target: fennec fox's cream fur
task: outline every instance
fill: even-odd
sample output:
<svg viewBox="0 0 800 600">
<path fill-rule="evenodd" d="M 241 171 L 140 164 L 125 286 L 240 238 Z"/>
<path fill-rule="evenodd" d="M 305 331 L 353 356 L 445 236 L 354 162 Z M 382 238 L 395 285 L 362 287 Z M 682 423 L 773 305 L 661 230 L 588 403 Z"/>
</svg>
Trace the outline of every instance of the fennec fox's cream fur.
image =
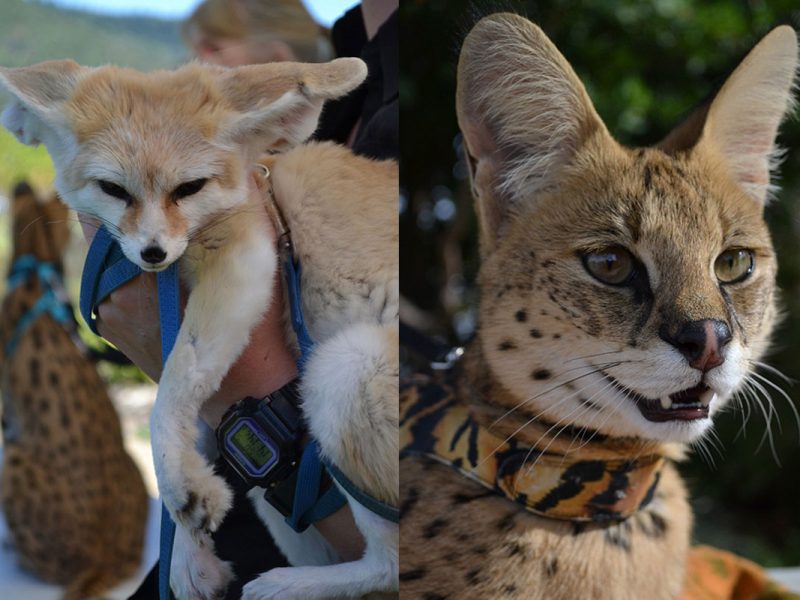
<svg viewBox="0 0 800 600">
<path fill-rule="evenodd" d="M 143 73 L 112 67 L 86 68 L 69 61 L 55 61 L 21 69 L 0 69 L 0 81 L 15 98 L 3 115 L 3 124 L 26 143 L 45 143 L 56 165 L 56 186 L 71 207 L 100 219 L 117 239 L 127 258 L 147 271 L 159 271 L 180 258 L 180 274 L 191 290 L 177 341 L 163 371 L 151 422 L 154 461 L 163 502 L 178 523 L 172 587 L 181 598 L 214 598 L 231 578 L 230 567 L 215 558 L 209 532 L 217 527 L 231 504 L 231 491 L 196 449 L 198 408 L 216 389 L 271 301 L 277 265 L 275 245 L 262 194 L 255 193 L 250 182 L 253 165 L 262 154 L 288 151 L 313 133 L 324 101 L 344 95 L 364 81 L 367 69 L 359 59 L 341 59 L 325 64 L 278 63 L 229 69 L 191 64 L 172 72 Z M 335 146 L 320 144 L 294 150 L 274 161 L 276 196 L 290 223 L 303 267 L 303 301 L 318 345 L 303 383 L 306 416 L 325 453 L 371 493 L 391 500 L 396 491 L 397 469 L 386 461 L 397 454 L 396 437 L 385 433 L 397 419 L 396 394 L 382 394 L 396 384 L 397 261 L 393 223 L 397 189 L 396 166 L 357 158 Z M 291 569 L 268 574 L 247 588 L 246 597 L 312 598 L 334 593 L 353 595 L 397 587 L 396 529 L 350 502 L 357 522 L 368 543 L 363 560 L 317 569 L 306 577 L 293 577 Z M 269 526 L 284 549 L 294 535 L 280 523 Z M 336 414 L 315 430 L 315 411 Z M 351 361 L 334 368 L 329 363 L 348 351 Z M 313 378 L 338 374 L 338 386 Z M 303 206 L 308 218 L 294 215 L 294 206 Z M 351 242 L 365 254 L 341 250 Z M 377 419 L 370 427 L 359 425 L 359 418 Z M 376 463 L 364 459 L 373 452 L 381 455 Z M 325 562 L 337 559 L 323 547 Z M 353 214 L 329 212 L 334 205 Z M 297 189 L 314 197 L 294 196 Z M 366 430 L 369 438 L 352 436 Z"/>
<path fill-rule="evenodd" d="M 118 416 L 93 363 L 73 341 L 71 332 L 49 314 L 44 314 L 20 330 L 20 322 L 44 295 L 46 287 L 33 271 L 28 278 L 6 294 L 0 316 L 0 377 L 3 406 L 3 463 L 0 493 L 12 544 L 22 566 L 47 581 L 65 586 L 64 600 L 96 599 L 134 573 L 141 561 L 148 501 L 145 486 L 137 467 L 124 449 Z M 68 210 L 57 198 L 42 203 L 25 183 L 16 187 L 12 200 L 13 258 L 32 256 L 59 269 L 69 237 Z"/>
<path fill-rule="evenodd" d="M 552 451 L 590 460 L 611 454 L 680 456 L 684 443 L 699 439 L 763 355 L 776 319 L 775 256 L 764 218 L 778 125 L 791 106 L 791 89 L 797 65 L 797 38 L 791 27 L 776 27 L 751 51 L 715 96 L 655 147 L 630 150 L 613 140 L 570 65 L 538 27 L 517 15 L 499 14 L 481 20 L 464 41 L 458 68 L 457 111 L 471 173 L 472 190 L 480 224 L 479 331 L 454 379 L 452 392 L 478 422 L 504 438 L 512 435 L 523 448 L 544 441 Z M 483 488 L 448 467 L 412 455 L 401 462 L 401 593 L 404 598 L 674 599 L 682 589 L 692 521 L 684 487 L 673 466 L 667 462 L 650 504 L 622 522 L 581 523 L 542 518 Z"/>
</svg>

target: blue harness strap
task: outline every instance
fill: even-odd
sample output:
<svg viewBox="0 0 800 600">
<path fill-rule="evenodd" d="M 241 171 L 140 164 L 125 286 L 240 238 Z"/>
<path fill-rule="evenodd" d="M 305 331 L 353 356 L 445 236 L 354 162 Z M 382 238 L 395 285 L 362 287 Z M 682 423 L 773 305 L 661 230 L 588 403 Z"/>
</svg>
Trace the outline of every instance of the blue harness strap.
<svg viewBox="0 0 800 600">
<path fill-rule="evenodd" d="M 382 502 L 361 490 L 335 466 L 321 456 L 319 446 L 316 440 L 312 440 L 306 447 L 301 458 L 292 514 L 286 521 L 296 531 L 301 532 L 310 524 L 334 513 L 346 503 L 346 499 L 335 485 L 329 488 L 322 497 L 318 498 L 320 481 L 323 468 L 327 470 L 332 478 L 357 502 L 372 512 L 385 519 L 399 524 L 399 509 Z M 293 260 L 292 253 L 288 252 L 284 262 L 285 281 L 289 300 L 292 325 L 297 338 L 300 351 L 298 370 L 303 375 L 310 355 L 314 347 L 314 343 L 307 329 L 303 314 L 300 291 L 301 266 Z"/>
<path fill-rule="evenodd" d="M 333 479 L 357 502 L 366 508 L 384 519 L 394 523 L 399 523 L 400 515 L 399 508 L 380 501 L 360 489 L 333 464 L 329 461 L 323 459 L 325 467 L 328 471 Z"/>
<path fill-rule="evenodd" d="M 95 309 L 112 291 L 139 275 L 142 271 L 138 266 L 126 259 L 118 244 L 104 226 L 97 231 L 88 252 L 82 273 L 79 308 L 84 319 L 92 331 L 97 334 Z"/>
<path fill-rule="evenodd" d="M 5 354 L 8 358 L 13 355 L 22 337 L 28 328 L 42 315 L 48 314 L 57 322 L 66 327 L 74 325 L 74 316 L 68 302 L 63 286 L 61 273 L 53 263 L 41 261 L 32 255 L 24 255 L 17 258 L 12 265 L 7 281 L 6 292 L 11 292 L 33 276 L 37 277 L 42 287 L 41 295 L 36 302 L 17 322 L 10 338 L 5 347 Z"/>
<path fill-rule="evenodd" d="M 293 329 L 297 338 L 300 351 L 300 356 L 297 364 L 300 375 L 304 374 L 307 361 L 314 347 L 314 343 L 307 329 L 303 315 L 301 295 L 301 265 L 294 261 L 292 254 L 288 253 L 284 260 L 284 267 L 285 281 L 290 307 L 290 314 Z"/>
<path fill-rule="evenodd" d="M 85 321 L 96 335 L 96 307 L 116 289 L 142 273 L 141 269 L 125 257 L 118 244 L 105 227 L 101 227 L 96 233 L 88 252 L 81 280 L 80 309 Z M 179 285 L 177 265 L 173 264 L 158 274 L 159 311 L 162 342 L 162 364 L 166 363 L 180 327 L 180 308 Z M 162 503 L 160 535 L 160 555 L 158 579 L 159 599 L 166 600 L 170 598 L 169 580 L 175 525 Z"/>
<path fill-rule="evenodd" d="M 157 277 L 162 350 L 162 365 L 165 365 L 175 343 L 180 326 L 180 289 L 177 263 L 173 263 L 166 269 L 158 273 Z M 162 504 L 160 528 L 159 594 L 161 600 L 168 600 L 170 596 L 170 588 L 169 584 L 172 553 L 176 526 L 165 506 Z"/>
</svg>

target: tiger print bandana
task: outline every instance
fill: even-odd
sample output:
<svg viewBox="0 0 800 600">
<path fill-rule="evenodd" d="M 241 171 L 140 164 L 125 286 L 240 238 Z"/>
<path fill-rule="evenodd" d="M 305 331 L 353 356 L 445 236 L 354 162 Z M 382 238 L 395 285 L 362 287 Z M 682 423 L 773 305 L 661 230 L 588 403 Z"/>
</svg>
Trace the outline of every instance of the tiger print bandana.
<svg viewBox="0 0 800 600">
<path fill-rule="evenodd" d="M 492 433 L 473 419 L 466 407 L 458 402 L 450 385 L 427 376 L 416 375 L 401 384 L 400 423 L 400 440 L 401 456 L 422 455 L 454 468 L 468 478 L 523 506 L 529 511 L 542 517 L 579 522 L 604 522 L 624 519 L 650 503 L 657 485 L 665 457 L 653 454 L 634 458 L 606 459 L 578 458 L 520 445 L 512 438 L 507 440 Z"/>
</svg>

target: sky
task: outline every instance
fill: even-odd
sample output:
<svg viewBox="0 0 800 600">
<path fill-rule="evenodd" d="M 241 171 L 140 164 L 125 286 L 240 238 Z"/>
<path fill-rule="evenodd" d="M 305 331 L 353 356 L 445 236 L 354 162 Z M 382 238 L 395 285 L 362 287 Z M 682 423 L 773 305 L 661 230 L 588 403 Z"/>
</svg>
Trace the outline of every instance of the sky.
<svg viewBox="0 0 800 600">
<path fill-rule="evenodd" d="M 187 16 L 201 0 L 47 0 L 47 2 L 60 6 L 98 13 L 116 15 L 146 15 L 169 19 L 181 19 Z M 327 27 L 331 26 L 334 21 L 349 8 L 357 4 L 359 0 L 302 0 L 316 20 Z"/>
</svg>

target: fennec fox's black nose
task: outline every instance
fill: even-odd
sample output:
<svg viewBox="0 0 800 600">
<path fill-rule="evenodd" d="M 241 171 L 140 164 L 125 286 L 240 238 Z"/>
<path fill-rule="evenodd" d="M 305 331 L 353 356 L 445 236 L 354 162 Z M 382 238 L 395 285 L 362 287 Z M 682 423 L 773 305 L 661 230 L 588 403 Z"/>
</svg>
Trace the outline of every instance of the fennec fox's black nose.
<svg viewBox="0 0 800 600">
<path fill-rule="evenodd" d="M 670 335 L 667 327 L 663 325 L 659 331 L 660 337 L 678 349 L 687 359 L 691 367 L 700 370 L 704 373 L 722 364 L 724 360 L 721 349 L 731 340 L 731 333 L 727 324 L 723 321 L 707 319 L 684 323 L 676 335 Z"/>
<path fill-rule="evenodd" d="M 147 247 L 141 251 L 141 256 L 144 261 L 151 264 L 157 264 L 162 262 L 166 257 L 166 253 L 160 246 L 152 245 Z"/>
</svg>

